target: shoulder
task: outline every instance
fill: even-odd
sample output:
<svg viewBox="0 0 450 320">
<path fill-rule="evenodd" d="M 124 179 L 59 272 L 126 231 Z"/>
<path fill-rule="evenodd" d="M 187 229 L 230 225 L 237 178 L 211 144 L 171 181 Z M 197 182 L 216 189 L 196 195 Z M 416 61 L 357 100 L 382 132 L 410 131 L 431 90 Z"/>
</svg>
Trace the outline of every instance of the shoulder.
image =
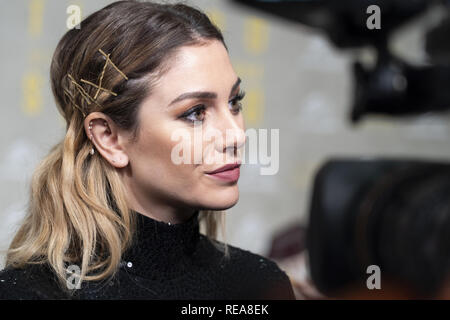
<svg viewBox="0 0 450 320">
<path fill-rule="evenodd" d="M 223 252 L 220 252 L 221 256 L 221 267 L 225 274 L 230 280 L 235 282 L 247 290 L 245 293 L 250 299 L 295 299 L 291 283 L 289 278 L 285 272 L 273 261 L 263 256 L 231 245 L 227 245 L 229 256 L 225 256 Z M 211 246 L 223 248 L 224 244 L 218 241 L 210 240 Z"/>
<path fill-rule="evenodd" d="M 263 299 L 295 299 L 291 283 L 289 278 L 285 272 L 273 261 L 263 256 L 234 246 L 228 245 L 230 262 L 234 265 L 233 269 L 238 272 L 241 272 L 245 279 L 243 279 L 246 283 L 255 287 L 258 291 L 258 298 Z"/>
<path fill-rule="evenodd" d="M 0 271 L 0 300 L 24 300 L 47 299 L 60 299 L 64 297 L 52 272 L 45 265 L 28 265 L 23 268 L 13 268 L 9 267 Z"/>
</svg>

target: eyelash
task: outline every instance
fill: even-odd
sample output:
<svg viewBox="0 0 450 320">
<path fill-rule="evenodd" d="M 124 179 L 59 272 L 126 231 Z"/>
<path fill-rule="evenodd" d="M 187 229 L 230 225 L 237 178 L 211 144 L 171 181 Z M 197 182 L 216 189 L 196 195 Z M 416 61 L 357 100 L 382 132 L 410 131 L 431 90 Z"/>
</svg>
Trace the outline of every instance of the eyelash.
<svg viewBox="0 0 450 320">
<path fill-rule="evenodd" d="M 192 120 L 188 118 L 192 115 L 193 115 L 198 112 L 204 112 L 207 108 L 204 104 L 200 104 L 200 105 L 195 106 L 184 113 L 179 117 L 182 118 L 182 119 L 191 123 L 194 123 L 194 121 L 202 122 L 204 120 Z M 237 104 L 237 110 L 234 110 L 235 114 L 238 114 L 242 109 L 242 105 L 240 102 L 245 96 L 245 92 L 241 90 L 241 91 L 227 103 L 231 104 L 230 103 L 234 105 Z"/>
<path fill-rule="evenodd" d="M 246 92 L 241 90 L 236 96 L 232 98 L 229 102 L 230 104 L 230 102 L 234 104 L 237 103 L 238 107 L 238 111 L 239 113 L 242 109 L 242 104 L 239 102 L 244 99 Z"/>
</svg>

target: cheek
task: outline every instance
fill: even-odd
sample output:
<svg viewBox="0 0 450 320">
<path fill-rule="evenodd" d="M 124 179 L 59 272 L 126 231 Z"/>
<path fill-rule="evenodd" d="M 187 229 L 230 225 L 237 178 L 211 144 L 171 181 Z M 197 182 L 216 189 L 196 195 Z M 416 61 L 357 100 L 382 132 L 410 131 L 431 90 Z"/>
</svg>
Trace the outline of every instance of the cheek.
<svg viewBox="0 0 450 320">
<path fill-rule="evenodd" d="M 147 168 L 149 173 L 155 178 L 172 185 L 177 184 L 184 184 L 188 182 L 192 183 L 192 179 L 196 177 L 194 171 L 196 167 L 193 162 L 194 158 L 194 150 L 198 149 L 194 147 L 193 138 L 189 129 L 182 130 L 183 134 L 188 134 L 188 139 L 176 139 L 176 135 L 172 140 L 173 133 L 180 129 L 178 126 L 170 125 L 161 125 L 148 129 L 141 132 L 140 140 L 136 149 L 136 159 L 139 163 L 141 171 Z M 177 159 L 182 158 L 187 156 L 189 160 L 185 161 L 181 164 L 177 164 Z"/>
</svg>

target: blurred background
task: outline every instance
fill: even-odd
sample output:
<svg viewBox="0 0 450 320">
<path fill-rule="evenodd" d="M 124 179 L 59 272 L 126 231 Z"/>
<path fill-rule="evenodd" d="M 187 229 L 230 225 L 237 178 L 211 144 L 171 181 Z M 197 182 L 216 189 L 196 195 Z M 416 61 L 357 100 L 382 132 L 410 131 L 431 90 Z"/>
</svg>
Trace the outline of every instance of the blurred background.
<svg viewBox="0 0 450 320">
<path fill-rule="evenodd" d="M 356 87 L 353 65 L 356 58 L 369 63 L 375 58 L 372 49 L 336 49 L 325 32 L 232 1 L 216 0 L 191 0 L 185 2 L 206 11 L 223 32 L 235 70 L 242 80 L 242 87 L 246 92 L 243 108 L 247 128 L 280 129 L 280 162 L 278 174 L 269 176 L 259 175 L 259 165 L 245 165 L 241 170 L 240 199 L 237 205 L 227 211 L 227 243 L 267 256 L 273 248 L 273 239 L 290 227 L 307 225 L 313 178 L 321 165 L 331 157 L 360 157 L 364 158 L 401 157 L 443 161 L 450 159 L 450 114 L 429 112 L 394 119 L 384 115 L 372 115 L 352 124 L 350 117 Z M 6 250 L 26 210 L 30 178 L 37 163 L 64 135 L 65 125 L 55 106 L 49 85 L 49 68 L 52 55 L 58 41 L 67 30 L 66 22 L 69 16 L 66 10 L 71 5 L 80 6 L 82 18 L 112 2 L 105 0 L 24 0 L 12 1 L 0 0 L 0 62 L 2 75 L 0 79 L 1 105 L 0 132 L 0 250 Z M 392 51 L 409 63 L 419 65 L 426 63 L 427 56 L 424 50 L 424 30 L 430 29 L 440 16 L 440 8 L 425 11 L 400 28 L 393 34 Z M 0 255 L 0 267 L 4 266 L 4 255 Z M 293 268 L 291 272 L 303 272 L 298 268 Z"/>
</svg>

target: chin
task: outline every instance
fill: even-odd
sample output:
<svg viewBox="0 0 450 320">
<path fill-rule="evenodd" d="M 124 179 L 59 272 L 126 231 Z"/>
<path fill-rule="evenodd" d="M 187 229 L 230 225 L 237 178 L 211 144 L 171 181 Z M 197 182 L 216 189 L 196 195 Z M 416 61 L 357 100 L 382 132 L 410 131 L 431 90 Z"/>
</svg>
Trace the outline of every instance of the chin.
<svg viewBox="0 0 450 320">
<path fill-rule="evenodd" d="M 239 198 L 239 191 L 237 185 L 233 186 L 225 189 L 226 190 L 214 191 L 210 191 L 206 193 L 206 202 L 203 203 L 203 207 L 207 210 L 226 210 L 234 206 L 238 202 Z"/>
</svg>

